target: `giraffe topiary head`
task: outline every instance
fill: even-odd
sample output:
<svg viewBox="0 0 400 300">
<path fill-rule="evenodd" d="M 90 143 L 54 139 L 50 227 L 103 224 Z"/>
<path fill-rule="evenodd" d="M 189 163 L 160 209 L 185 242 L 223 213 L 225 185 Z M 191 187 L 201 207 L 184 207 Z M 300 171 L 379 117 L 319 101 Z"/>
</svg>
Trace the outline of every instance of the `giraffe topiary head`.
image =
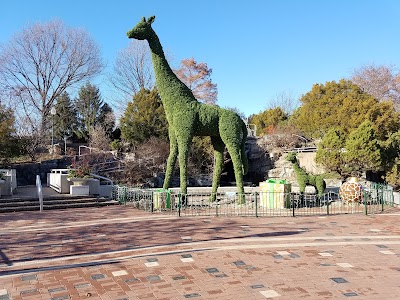
<svg viewBox="0 0 400 300">
<path fill-rule="evenodd" d="M 132 29 L 129 31 L 127 33 L 128 38 L 132 38 L 140 40 L 144 40 L 149 38 L 154 32 L 151 26 L 152 23 L 154 22 L 155 16 L 150 16 L 146 22 L 146 17 L 142 17 L 141 21 Z"/>
<path fill-rule="evenodd" d="M 292 152 L 290 153 L 286 156 L 286 160 L 292 163 L 297 163 L 297 160 L 296 153 Z"/>
</svg>

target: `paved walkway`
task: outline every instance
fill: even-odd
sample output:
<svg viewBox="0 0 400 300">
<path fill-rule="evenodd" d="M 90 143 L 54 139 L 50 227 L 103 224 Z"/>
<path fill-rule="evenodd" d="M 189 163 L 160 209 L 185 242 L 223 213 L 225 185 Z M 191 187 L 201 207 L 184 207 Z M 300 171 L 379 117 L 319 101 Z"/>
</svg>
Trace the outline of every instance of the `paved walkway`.
<svg viewBox="0 0 400 300">
<path fill-rule="evenodd" d="M 135 299 L 288 299 L 400 299 L 400 210 L 395 208 L 383 214 L 367 216 L 361 215 L 351 215 L 296 217 L 243 218 L 205 217 L 179 218 L 173 216 L 153 215 L 128 207 L 118 206 L 98 208 L 0 214 L 0 300 L 17 299 L 106 299 L 110 300 Z"/>
</svg>

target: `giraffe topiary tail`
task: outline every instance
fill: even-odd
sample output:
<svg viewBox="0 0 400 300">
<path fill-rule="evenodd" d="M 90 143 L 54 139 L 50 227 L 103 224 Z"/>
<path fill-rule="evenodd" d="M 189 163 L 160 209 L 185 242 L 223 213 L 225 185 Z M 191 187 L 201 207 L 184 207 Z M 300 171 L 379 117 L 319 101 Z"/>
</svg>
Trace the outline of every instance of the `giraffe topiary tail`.
<svg viewBox="0 0 400 300">
<path fill-rule="evenodd" d="M 248 163 L 247 156 L 245 152 L 245 143 L 247 139 L 247 135 L 248 133 L 247 128 L 244 122 L 242 122 L 242 131 L 243 135 L 241 143 L 241 157 L 243 168 L 243 175 L 246 175 L 248 171 Z"/>
</svg>

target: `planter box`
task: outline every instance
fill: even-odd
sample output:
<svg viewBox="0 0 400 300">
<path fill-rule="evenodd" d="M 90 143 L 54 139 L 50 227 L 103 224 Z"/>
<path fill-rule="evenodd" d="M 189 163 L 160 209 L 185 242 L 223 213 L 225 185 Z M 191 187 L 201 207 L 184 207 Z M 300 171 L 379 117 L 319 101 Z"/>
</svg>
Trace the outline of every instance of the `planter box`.
<svg viewBox="0 0 400 300">
<path fill-rule="evenodd" d="M 72 186 L 88 186 L 89 190 L 88 194 L 86 195 L 99 195 L 100 193 L 100 182 L 98 179 L 90 178 L 68 178 L 67 180 L 73 184 Z M 71 190 L 71 185 L 70 188 L 70 194 L 72 194 Z"/>
<path fill-rule="evenodd" d="M 71 185 L 70 188 L 70 194 L 73 195 L 89 195 L 89 186 L 87 185 Z"/>
<path fill-rule="evenodd" d="M 5 183 L 1 185 L 0 186 L 1 191 L 0 192 L 1 195 L 10 196 L 14 193 L 17 187 L 16 174 L 16 170 L 14 169 L 0 169 L 1 172 L 5 174 Z"/>
<path fill-rule="evenodd" d="M 12 188 L 12 176 L 5 175 L 4 183 L 0 185 L 0 194 L 5 196 L 9 196 L 13 195 L 14 190 Z"/>
</svg>

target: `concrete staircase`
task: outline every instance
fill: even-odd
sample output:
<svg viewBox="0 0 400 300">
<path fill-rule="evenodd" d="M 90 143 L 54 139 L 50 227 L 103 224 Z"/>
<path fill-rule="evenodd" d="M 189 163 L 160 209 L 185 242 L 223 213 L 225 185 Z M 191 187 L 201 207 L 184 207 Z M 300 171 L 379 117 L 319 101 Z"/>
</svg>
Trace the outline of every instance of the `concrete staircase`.
<svg viewBox="0 0 400 300">
<path fill-rule="evenodd" d="M 110 199 L 101 197 L 85 196 L 54 196 L 43 199 L 43 210 L 60 209 L 76 208 L 91 207 L 96 207 L 112 205 L 118 205 L 117 201 L 110 200 Z M 31 211 L 40 210 L 40 207 L 38 197 L 24 197 L 22 198 L 14 197 L 12 198 L 0 198 L 0 213 L 12 212 L 25 211 Z"/>
</svg>

